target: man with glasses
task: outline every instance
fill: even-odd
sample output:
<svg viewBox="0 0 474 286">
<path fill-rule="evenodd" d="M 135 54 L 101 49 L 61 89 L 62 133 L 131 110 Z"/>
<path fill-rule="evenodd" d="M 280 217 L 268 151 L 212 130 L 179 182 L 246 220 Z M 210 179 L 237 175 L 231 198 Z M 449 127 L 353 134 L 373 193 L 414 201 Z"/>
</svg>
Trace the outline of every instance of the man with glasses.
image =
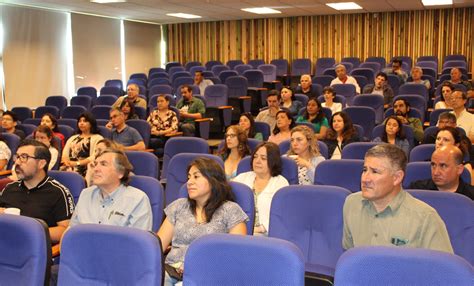
<svg viewBox="0 0 474 286">
<path fill-rule="evenodd" d="M 474 143 L 474 114 L 469 113 L 466 109 L 465 106 L 467 99 L 467 93 L 463 91 L 459 90 L 455 90 L 452 94 L 451 98 L 451 105 L 453 109 L 452 113 L 456 114 L 457 122 L 457 126 L 464 129 L 468 138 Z"/>
<path fill-rule="evenodd" d="M 57 181 L 47 175 L 48 168 L 51 157 L 49 150 L 44 144 L 32 139 L 27 139 L 22 141 L 16 153 L 13 158 L 15 163 L 15 171 L 19 180 L 8 184 L 0 194 L 0 214 L 5 212 L 5 208 L 19 208 L 21 215 L 27 216 L 44 220 L 49 227 L 49 231 L 52 243 L 55 243 L 59 241 L 63 233 L 69 224 L 69 220 L 74 210 L 74 203 L 73 198 L 68 189 Z"/>
<path fill-rule="evenodd" d="M 384 72 L 387 74 L 392 74 L 397 75 L 400 80 L 400 84 L 404 84 L 407 80 L 408 79 L 408 75 L 402 68 L 402 60 L 397 58 L 392 61 L 392 65 L 391 68 L 384 69 Z"/>
</svg>

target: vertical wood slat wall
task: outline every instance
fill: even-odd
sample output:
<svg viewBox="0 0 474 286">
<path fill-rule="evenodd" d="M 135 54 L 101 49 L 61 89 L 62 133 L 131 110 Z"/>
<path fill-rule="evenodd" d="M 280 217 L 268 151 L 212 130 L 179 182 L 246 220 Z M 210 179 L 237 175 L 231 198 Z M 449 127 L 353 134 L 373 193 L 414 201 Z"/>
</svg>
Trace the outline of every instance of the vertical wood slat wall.
<svg viewBox="0 0 474 286">
<path fill-rule="evenodd" d="M 263 59 L 267 62 L 279 58 L 291 60 L 299 58 L 310 58 L 314 65 L 316 58 L 333 57 L 338 61 L 347 56 L 356 56 L 363 60 L 369 56 L 382 56 L 389 60 L 393 56 L 410 56 L 414 59 L 424 55 L 433 55 L 438 57 L 440 66 L 445 55 L 454 54 L 463 54 L 468 57 L 468 70 L 474 71 L 474 8 L 465 8 L 375 13 L 292 17 L 193 23 L 165 24 L 168 61 L 178 61 L 182 63 L 197 60 L 204 63 L 209 60 L 220 60 L 224 62 L 233 59 L 241 59 L 245 62 L 250 59 Z"/>
</svg>

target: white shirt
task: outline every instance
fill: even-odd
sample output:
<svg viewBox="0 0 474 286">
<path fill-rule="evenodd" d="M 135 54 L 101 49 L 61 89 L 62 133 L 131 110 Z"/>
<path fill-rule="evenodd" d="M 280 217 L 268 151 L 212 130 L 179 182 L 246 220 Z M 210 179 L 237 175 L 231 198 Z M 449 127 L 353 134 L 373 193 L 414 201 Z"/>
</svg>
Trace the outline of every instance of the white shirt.
<svg viewBox="0 0 474 286">
<path fill-rule="evenodd" d="M 466 134 L 470 138 L 474 136 L 474 114 L 469 113 L 465 108 L 458 117 L 457 115 L 457 126 L 462 128 L 465 130 Z M 455 114 L 453 110 L 451 113 Z"/>
<path fill-rule="evenodd" d="M 338 102 L 333 102 L 332 106 L 330 107 L 326 106 L 326 102 L 321 103 L 322 107 L 326 107 L 330 109 L 331 109 L 332 113 L 333 114 L 337 112 L 343 111 L 342 110 L 342 104 Z"/>
<path fill-rule="evenodd" d="M 345 83 L 343 83 L 337 76 L 336 78 L 332 80 L 330 85 L 333 86 L 335 84 L 350 84 L 354 85 L 356 89 L 356 93 L 359 94 L 360 94 L 361 91 L 359 86 L 355 78 L 351 76 L 347 76 L 347 79 Z"/>
</svg>

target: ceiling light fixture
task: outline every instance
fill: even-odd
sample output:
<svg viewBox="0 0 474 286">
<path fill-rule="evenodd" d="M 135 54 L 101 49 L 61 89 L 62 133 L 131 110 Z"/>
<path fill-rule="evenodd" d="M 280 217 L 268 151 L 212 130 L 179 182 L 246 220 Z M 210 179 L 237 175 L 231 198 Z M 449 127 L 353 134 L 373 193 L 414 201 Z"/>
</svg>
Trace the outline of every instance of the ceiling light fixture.
<svg viewBox="0 0 474 286">
<path fill-rule="evenodd" d="M 326 5 L 336 10 L 358 10 L 363 9 L 362 7 L 357 4 L 353 2 L 341 2 L 339 3 L 326 3 Z"/>
<path fill-rule="evenodd" d="M 194 19 L 203 18 L 200 16 L 191 14 L 181 13 L 169 13 L 165 15 L 175 17 L 181 18 L 190 19 Z"/>
<path fill-rule="evenodd" d="M 257 8 L 246 8 L 240 9 L 243 11 L 258 14 L 281 14 L 282 12 L 271 8 L 265 7 L 259 7 Z"/>
<path fill-rule="evenodd" d="M 423 5 L 426 6 L 430 6 L 447 5 L 452 5 L 453 3 L 453 1 L 451 0 L 422 0 Z"/>
<path fill-rule="evenodd" d="M 102 4 L 113 3 L 123 3 L 127 1 L 125 0 L 90 0 L 90 2 Z"/>
</svg>

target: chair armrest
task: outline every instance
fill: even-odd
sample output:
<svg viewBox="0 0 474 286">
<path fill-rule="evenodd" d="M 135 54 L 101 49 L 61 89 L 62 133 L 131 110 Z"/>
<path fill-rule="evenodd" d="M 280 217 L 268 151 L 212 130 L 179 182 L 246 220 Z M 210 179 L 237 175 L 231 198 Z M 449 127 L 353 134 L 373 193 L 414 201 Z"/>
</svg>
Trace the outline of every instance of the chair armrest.
<svg viewBox="0 0 474 286">
<path fill-rule="evenodd" d="M 239 97 L 238 98 L 238 99 L 243 100 L 250 100 L 253 98 L 250 96 L 241 96 Z"/>
<path fill-rule="evenodd" d="M 221 110 L 227 109 L 231 109 L 234 107 L 230 106 L 219 106 L 218 109 Z"/>
<path fill-rule="evenodd" d="M 51 249 L 52 251 L 52 256 L 53 258 L 59 256 L 60 254 L 60 245 L 59 243 L 54 245 L 53 245 Z"/>
<path fill-rule="evenodd" d="M 0 176 L 7 176 L 12 174 L 12 171 L 10 170 L 2 170 L 4 171 L 0 171 Z"/>
<path fill-rule="evenodd" d="M 176 131 L 174 132 L 168 133 L 163 136 L 169 137 L 171 137 L 182 136 L 183 134 L 183 132 L 180 132 Z"/>
<path fill-rule="evenodd" d="M 208 122 L 213 121 L 212 118 L 202 118 L 201 119 L 197 119 L 194 121 L 199 123 L 200 122 Z"/>
</svg>

